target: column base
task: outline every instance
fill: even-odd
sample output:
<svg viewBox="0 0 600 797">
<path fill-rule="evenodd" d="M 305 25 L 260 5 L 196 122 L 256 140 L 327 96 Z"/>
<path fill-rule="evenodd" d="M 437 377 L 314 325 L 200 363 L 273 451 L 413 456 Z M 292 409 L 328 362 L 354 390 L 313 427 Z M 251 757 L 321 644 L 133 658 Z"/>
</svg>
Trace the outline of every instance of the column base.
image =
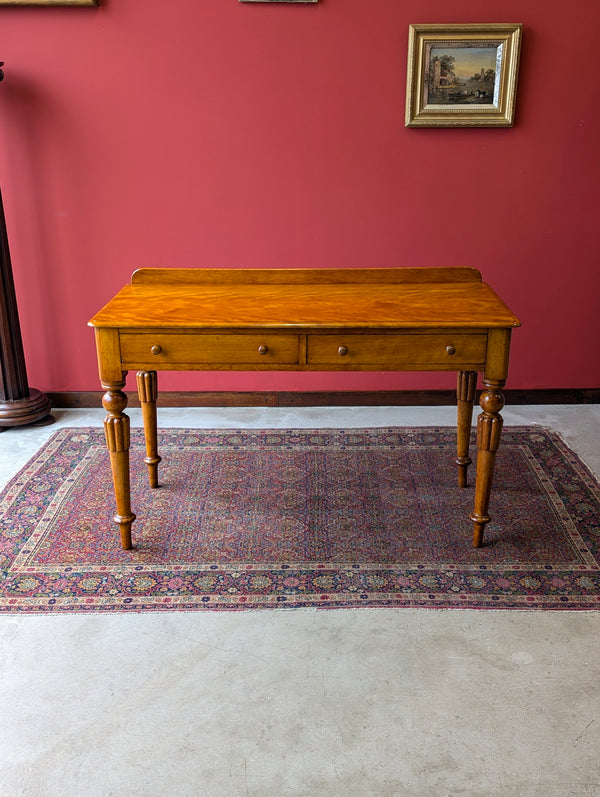
<svg viewBox="0 0 600 797">
<path fill-rule="evenodd" d="M 7 428 L 32 424 L 45 425 L 54 423 L 55 419 L 50 413 L 52 404 L 46 395 L 35 389 L 30 389 L 28 397 L 10 401 L 0 401 L 0 432 Z"/>
</svg>

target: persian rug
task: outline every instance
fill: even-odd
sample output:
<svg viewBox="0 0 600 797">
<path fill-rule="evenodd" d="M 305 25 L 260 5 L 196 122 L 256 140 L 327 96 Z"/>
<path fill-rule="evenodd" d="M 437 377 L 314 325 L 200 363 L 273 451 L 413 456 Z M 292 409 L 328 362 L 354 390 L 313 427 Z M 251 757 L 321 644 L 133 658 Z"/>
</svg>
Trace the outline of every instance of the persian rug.
<svg viewBox="0 0 600 797">
<path fill-rule="evenodd" d="M 471 547 L 474 487 L 458 488 L 455 461 L 455 432 L 451 427 L 311 430 L 160 430 L 160 489 L 148 487 L 142 430 L 132 429 L 131 459 L 134 551 L 123 551 L 113 516 L 115 511 L 109 461 L 102 429 L 84 428 L 58 430 L 0 494 L 0 610 L 7 612 L 73 612 L 272 609 L 278 607 L 384 607 L 600 609 L 600 487 L 592 474 L 556 434 L 539 427 L 505 428 L 498 457 L 491 506 L 492 522 L 487 526 L 484 548 Z"/>
</svg>

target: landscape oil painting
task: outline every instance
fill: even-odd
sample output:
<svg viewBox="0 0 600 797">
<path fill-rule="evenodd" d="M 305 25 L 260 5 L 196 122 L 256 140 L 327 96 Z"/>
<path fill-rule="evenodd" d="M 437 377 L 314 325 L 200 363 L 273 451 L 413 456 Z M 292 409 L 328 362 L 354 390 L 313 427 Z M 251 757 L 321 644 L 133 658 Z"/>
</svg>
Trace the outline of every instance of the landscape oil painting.
<svg viewBox="0 0 600 797">
<path fill-rule="evenodd" d="M 440 25 L 410 25 L 407 81 L 406 126 L 513 126 L 517 76 L 522 24 L 504 24 Z"/>
<path fill-rule="evenodd" d="M 427 80 L 425 88 L 425 103 L 442 105 L 453 104 L 497 104 L 499 83 L 498 76 L 502 53 L 502 44 L 492 43 L 476 44 L 460 43 L 456 45 L 448 44 L 442 47 L 437 45 L 428 47 L 428 57 L 426 61 L 426 70 Z"/>
</svg>

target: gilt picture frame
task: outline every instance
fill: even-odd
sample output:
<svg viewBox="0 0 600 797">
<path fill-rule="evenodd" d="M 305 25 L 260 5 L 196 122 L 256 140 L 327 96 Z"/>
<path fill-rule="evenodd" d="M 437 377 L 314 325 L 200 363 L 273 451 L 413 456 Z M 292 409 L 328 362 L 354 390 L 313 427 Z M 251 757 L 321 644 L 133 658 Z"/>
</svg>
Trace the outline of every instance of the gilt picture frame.
<svg viewBox="0 0 600 797">
<path fill-rule="evenodd" d="M 240 0 L 240 2 L 245 2 L 243 3 L 252 2 L 266 3 L 273 2 L 297 3 L 317 3 L 319 0 Z"/>
<path fill-rule="evenodd" d="M 415 24 L 409 27 L 408 63 L 405 126 L 410 127 L 511 127 L 514 121 L 522 28 L 520 23 L 510 24 Z"/>
</svg>

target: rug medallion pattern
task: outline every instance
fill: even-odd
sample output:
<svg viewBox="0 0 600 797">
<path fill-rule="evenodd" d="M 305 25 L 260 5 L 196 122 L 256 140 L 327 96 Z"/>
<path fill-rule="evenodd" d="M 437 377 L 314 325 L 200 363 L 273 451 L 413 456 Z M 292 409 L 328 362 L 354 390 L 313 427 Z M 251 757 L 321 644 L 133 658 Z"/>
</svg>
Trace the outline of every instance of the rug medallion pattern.
<svg viewBox="0 0 600 797">
<path fill-rule="evenodd" d="M 120 549 L 109 463 L 102 429 L 65 429 L 58 431 L 0 494 L 0 612 L 148 611 L 306 607 L 379 607 L 600 609 L 600 485 L 557 434 L 538 427 L 505 428 L 499 453 L 484 548 L 476 550 L 471 546 L 474 464 L 468 489 L 457 488 L 454 429 L 446 428 L 333 429 L 325 430 L 160 430 L 160 489 L 148 488 L 142 430 L 132 429 L 131 460 L 134 551 Z"/>
</svg>

